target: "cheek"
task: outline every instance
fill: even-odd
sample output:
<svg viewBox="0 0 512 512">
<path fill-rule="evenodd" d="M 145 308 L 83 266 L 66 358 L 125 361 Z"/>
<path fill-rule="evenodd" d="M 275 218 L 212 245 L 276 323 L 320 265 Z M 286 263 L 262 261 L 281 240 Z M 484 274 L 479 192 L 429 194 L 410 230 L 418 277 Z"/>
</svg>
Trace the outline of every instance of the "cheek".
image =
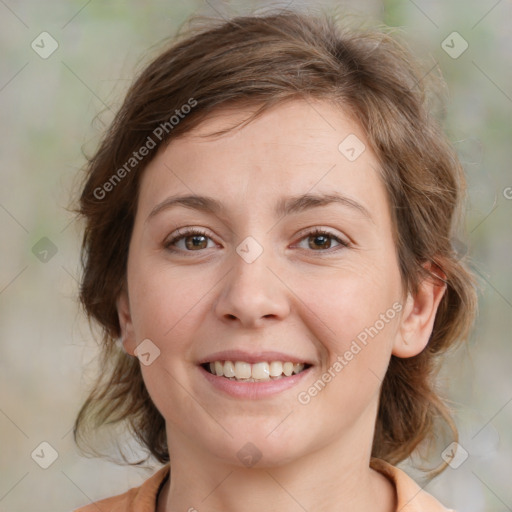
<svg viewBox="0 0 512 512">
<path fill-rule="evenodd" d="M 323 276 L 317 275 L 301 278 L 294 288 L 299 296 L 304 298 L 303 318 L 309 318 L 309 327 L 331 355 L 348 350 L 352 341 L 359 338 L 362 343 L 370 330 L 373 336 L 383 340 L 392 338 L 397 324 L 396 304 L 400 299 L 399 273 L 389 269 L 385 272 L 375 265 L 363 267 L 359 264 L 353 268 L 346 266 Z M 375 325 L 379 333 L 375 334 Z"/>
<path fill-rule="evenodd" d="M 195 318 L 199 311 L 198 305 L 204 300 L 208 290 L 211 288 L 204 276 L 200 273 L 148 259 L 146 264 L 137 266 L 140 271 L 132 273 L 132 280 L 130 284 L 130 292 L 133 299 L 131 304 L 135 331 L 138 338 L 147 338 L 159 340 L 163 343 L 171 339 L 180 339 L 179 333 L 186 331 L 190 325 L 197 325 Z"/>
<path fill-rule="evenodd" d="M 359 263 L 356 268 L 346 267 L 332 274 L 328 279 L 303 281 L 302 296 L 308 297 L 307 307 L 313 312 L 308 315 L 311 320 L 309 328 L 321 342 L 320 346 L 323 353 L 321 375 L 309 387 L 302 390 L 297 400 L 308 410 L 312 417 L 320 415 L 327 402 L 332 413 L 332 429 L 336 430 L 346 421 L 356 417 L 371 403 L 375 404 L 391 355 L 392 346 L 399 324 L 399 314 L 402 308 L 400 301 L 400 283 L 398 269 L 390 266 L 386 272 L 376 263 L 363 268 Z"/>
<path fill-rule="evenodd" d="M 313 418 L 323 418 L 324 427 L 336 432 L 362 415 L 369 406 L 375 406 L 391 355 L 392 348 L 399 324 L 399 314 L 402 308 L 398 293 L 393 294 L 384 282 L 381 287 L 369 286 L 371 282 L 355 277 L 343 280 L 343 289 L 338 286 L 341 282 L 325 282 L 324 292 L 330 291 L 331 293 L 313 294 L 308 303 L 315 314 L 310 314 L 311 322 L 309 327 L 314 333 L 323 354 L 321 370 L 314 380 L 301 390 L 297 398 L 299 404 L 303 406 L 312 422 L 318 422 Z M 329 418 L 325 417 L 325 407 L 330 411 Z"/>
</svg>

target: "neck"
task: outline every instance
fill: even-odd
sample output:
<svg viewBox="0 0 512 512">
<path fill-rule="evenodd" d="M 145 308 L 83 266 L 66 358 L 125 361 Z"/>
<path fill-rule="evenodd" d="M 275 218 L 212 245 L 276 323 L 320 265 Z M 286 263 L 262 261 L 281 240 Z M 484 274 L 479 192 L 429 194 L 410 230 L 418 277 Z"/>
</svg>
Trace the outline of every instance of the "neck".
<svg viewBox="0 0 512 512">
<path fill-rule="evenodd" d="M 232 463 L 218 461 L 185 444 L 176 443 L 171 452 L 171 476 L 160 493 L 157 512 L 195 511 L 258 512 L 265 508 L 283 512 L 294 512 L 298 510 L 317 511 L 343 510 L 347 512 L 361 512 L 371 510 L 375 512 L 393 512 L 397 506 L 394 486 L 386 477 L 369 467 L 370 448 L 363 449 L 347 440 L 347 443 L 330 444 L 288 464 L 276 466 L 246 468 Z"/>
</svg>

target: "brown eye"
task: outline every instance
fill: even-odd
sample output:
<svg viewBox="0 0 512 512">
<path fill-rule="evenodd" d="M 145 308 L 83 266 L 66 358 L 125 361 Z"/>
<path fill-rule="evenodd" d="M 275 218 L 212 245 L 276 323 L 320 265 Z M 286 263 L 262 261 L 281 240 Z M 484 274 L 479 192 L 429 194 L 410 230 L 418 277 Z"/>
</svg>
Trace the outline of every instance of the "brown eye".
<svg viewBox="0 0 512 512">
<path fill-rule="evenodd" d="M 327 252 L 331 248 L 333 252 L 340 249 L 349 247 L 349 243 L 329 232 L 321 229 L 316 229 L 302 238 L 301 241 L 306 240 L 308 241 L 307 246 L 308 249 L 318 252 Z M 336 243 L 333 245 L 333 240 Z"/>
<path fill-rule="evenodd" d="M 208 248 L 208 241 L 212 239 L 205 233 L 199 230 L 191 230 L 184 232 L 178 232 L 178 235 L 172 238 L 165 243 L 165 247 L 172 252 L 184 251 L 182 252 L 196 252 Z M 179 246 L 179 245 L 183 241 L 185 245 Z"/>
<path fill-rule="evenodd" d="M 186 248 L 192 250 L 199 248 L 200 249 L 206 248 L 207 244 L 207 237 L 206 237 L 202 235 L 193 235 L 185 237 L 184 236 L 185 244 Z"/>
<path fill-rule="evenodd" d="M 329 249 L 331 245 L 331 237 L 325 234 L 318 234 L 316 235 L 309 235 L 308 237 L 309 243 L 309 247 L 314 250 L 321 249 Z"/>
</svg>

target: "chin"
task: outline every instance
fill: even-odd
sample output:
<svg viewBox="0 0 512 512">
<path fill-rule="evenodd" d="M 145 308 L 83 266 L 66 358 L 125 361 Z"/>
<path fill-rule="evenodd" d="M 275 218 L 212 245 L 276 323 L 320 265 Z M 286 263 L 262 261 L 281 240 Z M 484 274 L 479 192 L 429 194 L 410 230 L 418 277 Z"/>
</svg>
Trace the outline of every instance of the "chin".
<svg viewBox="0 0 512 512">
<path fill-rule="evenodd" d="M 209 447 L 213 455 L 225 463 L 248 468 L 267 468 L 285 465 L 300 457 L 304 447 L 304 436 L 297 433 L 294 437 L 288 432 L 285 438 L 275 433 L 270 433 L 272 429 L 263 429 L 247 428 L 243 430 L 230 430 L 234 438 L 223 436 L 223 442 L 216 442 L 210 437 L 208 441 Z"/>
</svg>

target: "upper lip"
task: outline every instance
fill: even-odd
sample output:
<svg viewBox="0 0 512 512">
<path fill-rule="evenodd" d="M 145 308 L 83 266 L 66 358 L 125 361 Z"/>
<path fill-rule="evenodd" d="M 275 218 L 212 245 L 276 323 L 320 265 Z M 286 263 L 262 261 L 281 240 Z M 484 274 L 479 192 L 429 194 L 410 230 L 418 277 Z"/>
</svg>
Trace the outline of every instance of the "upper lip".
<svg viewBox="0 0 512 512">
<path fill-rule="evenodd" d="M 199 365 L 206 363 L 218 361 L 241 361 L 253 364 L 253 363 L 278 361 L 285 362 L 302 363 L 312 365 L 312 362 L 302 357 L 275 351 L 266 351 L 252 352 L 252 353 L 242 350 L 233 349 L 213 353 L 197 361 Z"/>
</svg>

